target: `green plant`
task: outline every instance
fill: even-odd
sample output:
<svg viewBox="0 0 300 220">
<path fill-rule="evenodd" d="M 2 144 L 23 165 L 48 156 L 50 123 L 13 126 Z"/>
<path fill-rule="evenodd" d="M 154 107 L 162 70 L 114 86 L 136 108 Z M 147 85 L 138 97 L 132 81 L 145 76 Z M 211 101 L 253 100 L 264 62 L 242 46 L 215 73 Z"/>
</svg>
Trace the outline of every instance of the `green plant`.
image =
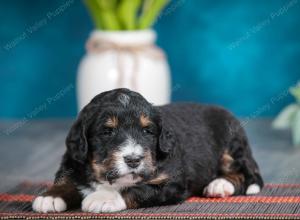
<svg viewBox="0 0 300 220">
<path fill-rule="evenodd" d="M 300 147 L 300 84 L 297 85 L 297 86 L 290 88 L 290 92 L 294 97 L 296 99 L 296 103 L 291 104 L 284 108 L 279 114 L 273 122 L 272 124 L 273 128 L 280 129 L 291 129 L 292 133 L 293 141 L 294 145 Z"/>
<path fill-rule="evenodd" d="M 97 29 L 108 30 L 134 30 L 145 29 L 149 28 L 153 25 L 162 9 L 166 6 L 169 0 L 84 0 L 85 5 L 89 11 L 92 18 Z"/>
</svg>

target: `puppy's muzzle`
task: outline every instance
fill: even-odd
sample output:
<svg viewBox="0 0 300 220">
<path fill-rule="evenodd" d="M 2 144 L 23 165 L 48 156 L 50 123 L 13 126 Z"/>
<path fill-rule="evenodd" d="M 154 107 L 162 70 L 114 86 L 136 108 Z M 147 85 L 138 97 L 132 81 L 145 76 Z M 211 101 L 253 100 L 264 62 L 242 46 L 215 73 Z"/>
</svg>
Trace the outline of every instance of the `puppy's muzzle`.
<svg viewBox="0 0 300 220">
<path fill-rule="evenodd" d="M 137 168 L 140 164 L 143 158 L 143 156 L 129 155 L 130 156 L 126 156 L 125 155 L 124 160 L 127 166 L 134 169 Z"/>
</svg>

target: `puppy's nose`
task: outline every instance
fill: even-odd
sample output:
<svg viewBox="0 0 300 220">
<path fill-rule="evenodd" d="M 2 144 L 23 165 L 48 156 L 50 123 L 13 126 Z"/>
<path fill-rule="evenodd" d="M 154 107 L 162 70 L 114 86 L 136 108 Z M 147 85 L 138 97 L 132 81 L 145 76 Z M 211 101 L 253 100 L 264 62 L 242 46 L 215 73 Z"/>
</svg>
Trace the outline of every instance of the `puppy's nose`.
<svg viewBox="0 0 300 220">
<path fill-rule="evenodd" d="M 139 166 L 142 159 L 142 156 L 137 156 L 132 155 L 128 156 L 125 156 L 124 159 L 125 163 L 131 168 L 137 168 Z"/>
</svg>

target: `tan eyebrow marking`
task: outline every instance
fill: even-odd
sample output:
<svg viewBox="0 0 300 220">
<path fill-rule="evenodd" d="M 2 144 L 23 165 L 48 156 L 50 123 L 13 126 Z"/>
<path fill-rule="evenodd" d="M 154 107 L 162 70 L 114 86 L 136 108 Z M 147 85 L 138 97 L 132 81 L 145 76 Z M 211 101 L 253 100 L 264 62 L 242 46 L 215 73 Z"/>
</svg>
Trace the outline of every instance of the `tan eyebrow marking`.
<svg viewBox="0 0 300 220">
<path fill-rule="evenodd" d="M 147 115 L 146 117 L 143 113 L 140 117 L 140 123 L 142 127 L 146 127 L 153 123 Z"/>
<path fill-rule="evenodd" d="M 105 121 L 105 126 L 112 128 L 116 128 L 118 125 L 118 118 L 115 116 L 111 116 L 113 117 L 108 118 L 106 122 Z"/>
</svg>

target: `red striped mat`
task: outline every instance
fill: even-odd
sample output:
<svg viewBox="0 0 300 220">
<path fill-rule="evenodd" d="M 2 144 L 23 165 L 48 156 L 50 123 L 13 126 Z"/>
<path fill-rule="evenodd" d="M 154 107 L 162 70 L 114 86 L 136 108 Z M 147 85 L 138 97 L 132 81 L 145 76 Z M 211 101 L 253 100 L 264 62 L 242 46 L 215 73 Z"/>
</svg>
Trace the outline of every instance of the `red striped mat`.
<svg viewBox="0 0 300 220">
<path fill-rule="evenodd" d="M 84 213 L 79 210 L 71 210 L 67 212 L 61 213 L 42 214 L 32 212 L 31 206 L 31 202 L 36 195 L 46 190 L 51 185 L 48 183 L 36 183 L 24 182 L 13 189 L 5 193 L 0 193 L 0 219 L 13 219 L 17 218 L 28 219 L 300 219 L 300 184 L 267 184 L 259 195 L 251 196 L 239 196 L 224 198 L 208 198 L 194 197 L 190 198 L 185 202 L 177 205 L 127 210 L 116 213 L 102 213 L 98 214 L 88 213 Z"/>
</svg>

